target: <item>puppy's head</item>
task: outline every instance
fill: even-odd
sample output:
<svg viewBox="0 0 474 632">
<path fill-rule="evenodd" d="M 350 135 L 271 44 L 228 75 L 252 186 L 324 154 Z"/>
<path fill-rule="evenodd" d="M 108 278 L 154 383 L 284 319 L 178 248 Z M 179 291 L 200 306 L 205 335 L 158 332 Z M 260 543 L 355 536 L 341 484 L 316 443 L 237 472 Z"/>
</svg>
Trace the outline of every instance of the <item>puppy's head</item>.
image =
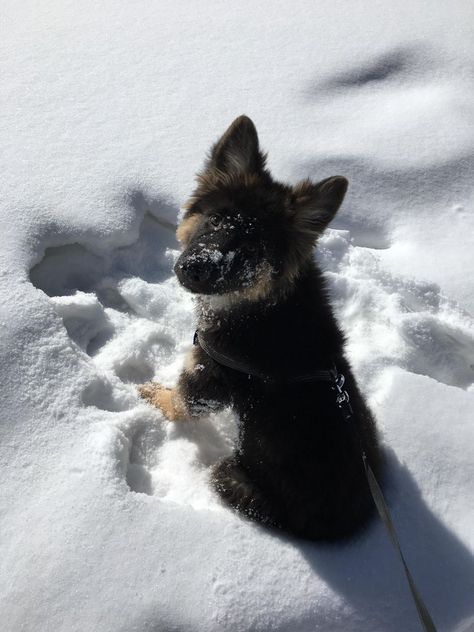
<svg viewBox="0 0 474 632">
<path fill-rule="evenodd" d="M 175 271 L 181 284 L 191 292 L 208 295 L 228 295 L 237 300 L 256 300 L 270 296 L 276 291 L 289 288 L 311 256 L 316 240 L 337 212 L 347 190 L 347 180 L 338 175 L 314 184 L 308 179 L 292 187 L 274 181 L 265 167 L 265 157 L 260 151 L 257 133 L 253 122 L 245 115 L 235 120 L 217 143 L 212 148 L 203 172 L 198 175 L 198 186 L 186 206 L 186 212 L 176 234 L 184 249 L 175 266 Z"/>
</svg>

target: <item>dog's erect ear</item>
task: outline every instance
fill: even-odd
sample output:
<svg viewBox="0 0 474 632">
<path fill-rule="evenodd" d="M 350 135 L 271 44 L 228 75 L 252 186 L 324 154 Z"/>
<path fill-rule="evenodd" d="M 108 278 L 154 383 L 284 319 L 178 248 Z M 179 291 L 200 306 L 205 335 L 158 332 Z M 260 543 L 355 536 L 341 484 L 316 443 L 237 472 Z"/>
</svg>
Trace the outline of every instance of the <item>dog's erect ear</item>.
<svg viewBox="0 0 474 632">
<path fill-rule="evenodd" d="M 315 184 L 308 180 L 301 182 L 294 187 L 291 199 L 291 210 L 297 230 L 319 236 L 334 217 L 342 202 L 348 187 L 348 180 L 341 176 L 333 176 Z"/>
<path fill-rule="evenodd" d="M 212 148 L 209 162 L 207 166 L 208 170 L 214 169 L 226 175 L 237 176 L 260 172 L 264 167 L 265 159 L 259 149 L 259 143 L 256 129 L 251 119 L 243 115 L 233 121 L 233 122 L 216 144 Z"/>
</svg>

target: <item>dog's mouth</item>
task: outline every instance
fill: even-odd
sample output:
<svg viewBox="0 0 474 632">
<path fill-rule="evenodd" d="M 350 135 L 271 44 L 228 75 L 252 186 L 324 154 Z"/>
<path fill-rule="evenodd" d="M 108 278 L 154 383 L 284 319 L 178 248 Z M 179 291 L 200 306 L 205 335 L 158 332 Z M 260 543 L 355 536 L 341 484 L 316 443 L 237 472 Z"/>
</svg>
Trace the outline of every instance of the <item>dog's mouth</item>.
<svg viewBox="0 0 474 632">
<path fill-rule="evenodd" d="M 174 266 L 174 270 L 181 285 L 191 292 L 206 295 L 220 295 L 249 289 L 257 283 L 262 268 L 257 247 L 251 245 L 223 252 L 217 248 L 198 244 L 198 248 L 188 249 L 182 253 Z"/>
</svg>

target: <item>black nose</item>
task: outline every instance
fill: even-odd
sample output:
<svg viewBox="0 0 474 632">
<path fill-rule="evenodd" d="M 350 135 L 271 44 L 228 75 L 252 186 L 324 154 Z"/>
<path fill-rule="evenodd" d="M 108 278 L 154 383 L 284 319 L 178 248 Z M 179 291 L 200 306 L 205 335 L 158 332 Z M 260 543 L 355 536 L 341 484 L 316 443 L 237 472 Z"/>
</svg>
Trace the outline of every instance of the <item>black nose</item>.
<svg viewBox="0 0 474 632">
<path fill-rule="evenodd" d="M 201 283 L 209 278 L 210 274 L 210 269 L 209 262 L 203 261 L 202 259 L 198 259 L 190 260 L 188 259 L 180 264 L 179 267 L 182 274 L 190 281 L 196 283 Z"/>
</svg>

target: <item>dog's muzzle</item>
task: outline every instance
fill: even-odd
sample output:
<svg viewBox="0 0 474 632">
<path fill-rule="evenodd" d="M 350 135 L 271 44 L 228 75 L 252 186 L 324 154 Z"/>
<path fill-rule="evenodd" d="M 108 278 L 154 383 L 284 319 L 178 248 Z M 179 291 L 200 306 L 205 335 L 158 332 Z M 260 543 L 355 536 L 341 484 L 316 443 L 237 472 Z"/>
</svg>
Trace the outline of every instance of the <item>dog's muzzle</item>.
<svg viewBox="0 0 474 632">
<path fill-rule="evenodd" d="M 211 265 L 209 260 L 202 257 L 194 256 L 196 257 L 188 257 L 181 261 L 179 259 L 175 267 L 175 272 L 180 282 L 184 285 L 199 286 L 207 281 L 211 275 Z"/>
<path fill-rule="evenodd" d="M 234 253 L 230 253 L 224 254 L 215 248 L 205 247 L 199 249 L 183 252 L 176 263 L 174 269 L 180 283 L 187 289 L 195 293 L 207 294 L 222 293 L 226 288 L 234 274 L 233 265 Z"/>
<path fill-rule="evenodd" d="M 192 292 L 206 295 L 221 294 L 237 290 L 247 287 L 254 282 L 257 270 L 254 252 L 250 253 L 245 247 L 234 250 L 229 250 L 224 253 L 218 249 L 208 246 L 186 249 L 178 259 L 175 265 L 174 270 L 181 285 Z"/>
</svg>

